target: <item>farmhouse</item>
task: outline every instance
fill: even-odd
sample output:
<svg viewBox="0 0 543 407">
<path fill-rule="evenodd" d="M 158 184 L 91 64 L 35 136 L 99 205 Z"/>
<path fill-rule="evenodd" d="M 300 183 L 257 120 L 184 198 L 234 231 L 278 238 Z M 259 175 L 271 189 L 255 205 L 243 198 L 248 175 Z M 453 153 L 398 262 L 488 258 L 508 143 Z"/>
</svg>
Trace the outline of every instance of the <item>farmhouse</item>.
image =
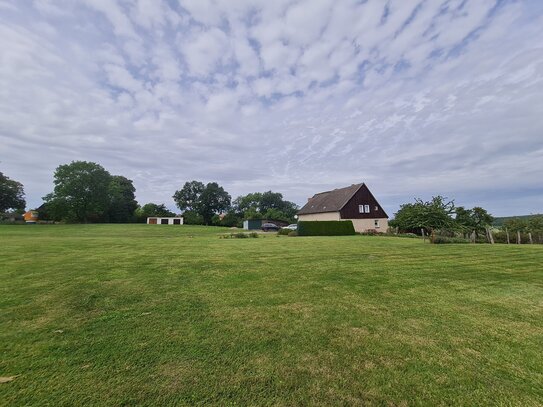
<svg viewBox="0 0 543 407">
<path fill-rule="evenodd" d="M 183 225 L 183 217 L 148 217 L 147 220 L 147 224 L 152 224 L 179 225 Z"/>
<path fill-rule="evenodd" d="M 298 213 L 298 221 L 352 220 L 356 232 L 361 232 L 369 230 L 375 230 L 383 233 L 387 231 L 388 225 L 388 216 L 364 183 L 350 185 L 352 186 L 319 193 L 310 198 Z"/>
</svg>

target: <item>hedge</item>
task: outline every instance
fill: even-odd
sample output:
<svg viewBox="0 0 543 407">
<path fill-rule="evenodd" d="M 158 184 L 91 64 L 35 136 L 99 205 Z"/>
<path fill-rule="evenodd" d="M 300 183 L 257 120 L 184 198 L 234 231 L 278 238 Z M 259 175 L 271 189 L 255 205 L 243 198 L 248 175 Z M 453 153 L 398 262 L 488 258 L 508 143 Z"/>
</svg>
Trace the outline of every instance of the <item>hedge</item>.
<svg viewBox="0 0 543 407">
<path fill-rule="evenodd" d="M 355 230 L 352 221 L 298 221 L 298 236 L 330 236 L 351 235 L 355 235 Z"/>
</svg>

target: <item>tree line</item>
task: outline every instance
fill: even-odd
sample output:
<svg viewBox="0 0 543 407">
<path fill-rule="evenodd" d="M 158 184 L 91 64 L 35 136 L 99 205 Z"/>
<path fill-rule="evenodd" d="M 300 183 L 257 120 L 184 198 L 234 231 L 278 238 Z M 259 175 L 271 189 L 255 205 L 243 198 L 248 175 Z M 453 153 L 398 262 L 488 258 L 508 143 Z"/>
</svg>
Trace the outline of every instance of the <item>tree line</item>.
<svg viewBox="0 0 543 407">
<path fill-rule="evenodd" d="M 102 222 L 119 223 L 145 222 L 148 217 L 169 217 L 177 215 L 168 209 L 164 203 L 147 203 L 140 206 L 136 200 L 133 181 L 121 175 L 112 175 L 100 164 L 84 161 L 75 161 L 57 167 L 54 173 L 54 190 L 43 198 L 44 202 L 39 208 L 40 219 L 76 223 Z M 171 196 L 184 218 L 184 223 L 240 227 L 244 219 L 267 219 L 294 222 L 298 206 L 294 203 L 283 199 L 282 193 L 269 191 L 252 193 L 232 199 L 229 193 L 216 182 L 204 183 L 195 180 L 187 182 Z M 417 199 L 411 203 L 402 204 L 389 224 L 395 231 L 429 235 L 433 241 L 436 235 L 469 237 L 475 240 L 488 238 L 488 231 L 495 219 L 484 208 L 478 207 L 467 209 L 441 196 L 436 196 L 428 201 Z M 501 228 L 504 234 L 496 234 L 497 239 L 512 241 L 534 241 L 543 244 L 543 215 L 534 215 L 526 218 L 511 218 L 506 220 Z M 0 215 L 9 211 L 23 213 L 26 205 L 23 185 L 0 172 Z"/>
<path fill-rule="evenodd" d="M 481 207 L 475 207 L 470 209 L 460 206 L 455 206 L 454 201 L 441 196 L 434 196 L 430 201 L 415 198 L 415 202 L 401 205 L 399 211 L 395 213 L 394 219 L 389 222 L 390 227 L 396 228 L 398 232 L 403 232 L 429 235 L 431 240 L 435 240 L 436 235 L 447 237 L 459 236 L 474 241 L 483 241 L 487 239 L 492 241 L 496 239 L 503 243 L 508 243 L 512 240 L 524 238 L 524 241 L 533 240 L 532 235 L 536 237 L 536 243 L 543 243 L 543 215 L 534 215 L 527 218 L 511 218 L 505 221 L 498 231 L 493 230 L 494 217 L 488 211 Z M 509 231 L 515 234 L 510 240 Z"/>
<path fill-rule="evenodd" d="M 43 203 L 38 209 L 42 220 L 64 221 L 70 223 L 122 223 L 145 222 L 148 217 L 171 217 L 177 215 L 168 209 L 164 203 L 149 203 L 139 205 L 135 197 L 136 190 L 132 180 L 120 175 L 113 175 L 98 163 L 84 161 L 74 161 L 56 168 L 53 178 L 54 188 L 52 192 L 43 197 Z M 284 200 L 281 193 L 269 191 L 262 193 L 252 193 L 232 199 L 229 193 L 215 181 L 205 184 L 199 181 L 189 181 L 173 194 L 172 198 L 184 217 L 184 223 L 209 225 L 238 226 L 246 219 L 263 218 L 293 222 L 298 207 L 295 203 Z M 24 211 L 26 205 L 23 186 L 19 182 L 12 180 L 0 173 L 0 213 L 9 210 L 20 212 Z"/>
</svg>

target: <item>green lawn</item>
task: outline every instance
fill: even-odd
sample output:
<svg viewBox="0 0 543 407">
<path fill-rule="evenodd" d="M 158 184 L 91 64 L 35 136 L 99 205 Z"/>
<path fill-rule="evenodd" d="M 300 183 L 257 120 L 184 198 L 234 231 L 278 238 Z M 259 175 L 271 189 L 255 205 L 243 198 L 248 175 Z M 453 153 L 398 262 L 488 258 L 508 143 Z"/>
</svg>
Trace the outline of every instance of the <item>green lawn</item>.
<svg viewBox="0 0 543 407">
<path fill-rule="evenodd" d="M 268 236 L 255 239 L 218 239 L 226 231 L 217 228 L 133 225 L 0 226 L 0 377 L 16 376 L 12 381 L 0 384 L 0 405 L 17 406 L 223 405 L 475 405 L 530 406 L 543 405 L 543 245 L 428 245 L 417 239 L 360 236 L 300 238 Z"/>
</svg>

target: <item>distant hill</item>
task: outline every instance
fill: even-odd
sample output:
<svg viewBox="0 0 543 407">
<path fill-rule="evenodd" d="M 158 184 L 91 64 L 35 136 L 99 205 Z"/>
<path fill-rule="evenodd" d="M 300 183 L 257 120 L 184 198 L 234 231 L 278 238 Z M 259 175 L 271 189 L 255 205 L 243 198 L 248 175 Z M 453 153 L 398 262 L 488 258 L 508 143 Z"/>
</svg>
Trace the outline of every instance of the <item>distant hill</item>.
<svg viewBox="0 0 543 407">
<path fill-rule="evenodd" d="M 541 216 L 537 214 L 533 214 L 531 215 L 521 215 L 517 216 L 501 217 L 497 217 L 494 219 L 493 226 L 499 227 L 503 225 L 507 220 L 516 218 L 523 219 L 528 219 L 535 216 Z"/>
</svg>

